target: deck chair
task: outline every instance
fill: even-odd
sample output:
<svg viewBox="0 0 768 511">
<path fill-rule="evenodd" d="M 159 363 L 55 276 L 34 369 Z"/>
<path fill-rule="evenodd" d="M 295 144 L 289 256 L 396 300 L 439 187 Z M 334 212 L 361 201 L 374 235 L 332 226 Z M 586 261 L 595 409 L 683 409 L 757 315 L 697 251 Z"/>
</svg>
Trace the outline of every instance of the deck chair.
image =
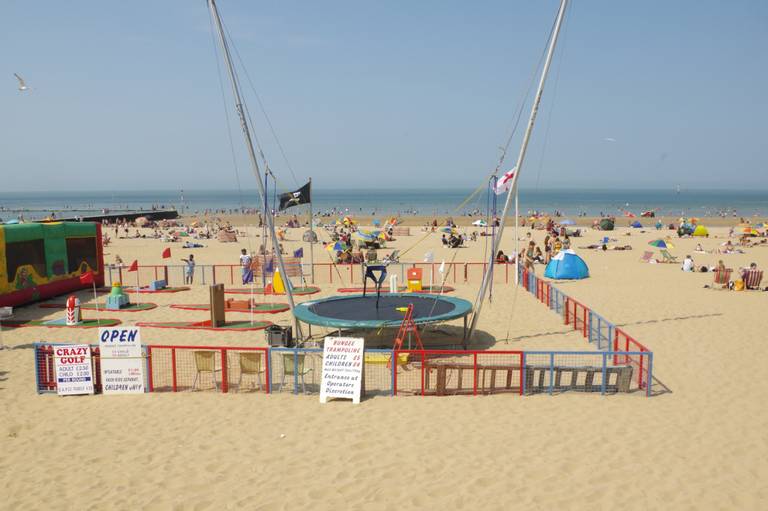
<svg viewBox="0 0 768 511">
<path fill-rule="evenodd" d="M 759 289 L 760 284 L 762 280 L 763 274 L 763 270 L 751 269 L 745 272 L 743 280 L 746 289 Z"/>
<path fill-rule="evenodd" d="M 313 370 L 305 367 L 305 359 L 306 355 L 302 354 L 295 355 L 292 353 L 282 353 L 283 372 L 279 391 L 282 392 L 286 380 L 286 376 L 290 376 L 294 378 L 298 377 L 301 382 L 303 392 L 306 393 L 306 388 L 304 376 Z M 294 360 L 295 356 L 298 360 Z"/>
<path fill-rule="evenodd" d="M 265 372 L 262 368 L 261 353 L 255 352 L 240 352 L 239 356 L 240 376 L 238 382 L 238 392 L 242 387 L 242 381 L 244 376 L 254 376 L 254 387 L 261 391 L 261 374 Z"/>
<path fill-rule="evenodd" d="M 209 373 L 215 389 L 218 390 L 218 387 L 215 373 L 222 370 L 215 367 L 215 357 L 216 353 L 213 351 L 194 351 L 194 356 L 196 371 L 196 375 L 193 383 L 192 390 L 196 389 L 198 382 L 202 380 L 201 376 L 205 373 Z"/>
<path fill-rule="evenodd" d="M 641 262 L 645 262 L 648 263 L 652 260 L 653 252 L 651 251 L 645 251 L 643 255 L 640 260 Z"/>
<path fill-rule="evenodd" d="M 677 262 L 677 257 L 672 255 L 665 249 L 661 249 L 660 252 L 663 258 L 662 262 L 667 263 L 673 263 Z"/>
<path fill-rule="evenodd" d="M 732 273 L 732 269 L 728 268 L 721 270 L 715 270 L 714 275 L 714 280 L 713 287 L 720 286 L 724 289 L 728 287 L 730 279 Z"/>
</svg>

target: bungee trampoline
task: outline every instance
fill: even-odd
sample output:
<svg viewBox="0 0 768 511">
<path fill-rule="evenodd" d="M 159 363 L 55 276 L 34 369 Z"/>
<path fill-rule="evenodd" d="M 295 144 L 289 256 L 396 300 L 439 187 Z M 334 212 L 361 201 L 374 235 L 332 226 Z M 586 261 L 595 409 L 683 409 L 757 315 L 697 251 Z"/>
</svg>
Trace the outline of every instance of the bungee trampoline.
<svg viewBox="0 0 768 511">
<path fill-rule="evenodd" d="M 379 296 L 375 294 L 338 296 L 303 302 L 295 307 L 295 317 L 304 323 L 340 329 L 375 329 L 400 326 L 404 317 L 404 309 L 413 304 L 413 322 L 418 325 L 443 322 L 464 317 L 464 328 L 466 334 L 466 319 L 472 308 L 471 302 L 460 298 L 438 295 L 407 293 L 386 293 Z"/>
</svg>

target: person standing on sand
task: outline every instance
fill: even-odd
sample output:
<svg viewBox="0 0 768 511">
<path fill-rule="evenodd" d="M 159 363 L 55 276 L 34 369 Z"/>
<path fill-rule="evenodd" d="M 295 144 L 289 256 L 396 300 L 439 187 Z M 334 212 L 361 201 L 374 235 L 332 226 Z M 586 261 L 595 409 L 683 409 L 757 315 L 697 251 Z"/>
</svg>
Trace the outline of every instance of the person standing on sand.
<svg viewBox="0 0 768 511">
<path fill-rule="evenodd" d="M 194 260 L 194 255 L 190 254 L 188 259 L 180 259 L 185 262 L 184 277 L 184 281 L 185 285 L 189 285 L 193 284 L 195 266 L 196 264 Z"/>
<path fill-rule="evenodd" d="M 240 260 L 241 272 L 241 276 L 244 280 L 248 271 L 249 272 L 251 268 L 252 258 L 244 247 L 241 251 Z"/>
</svg>

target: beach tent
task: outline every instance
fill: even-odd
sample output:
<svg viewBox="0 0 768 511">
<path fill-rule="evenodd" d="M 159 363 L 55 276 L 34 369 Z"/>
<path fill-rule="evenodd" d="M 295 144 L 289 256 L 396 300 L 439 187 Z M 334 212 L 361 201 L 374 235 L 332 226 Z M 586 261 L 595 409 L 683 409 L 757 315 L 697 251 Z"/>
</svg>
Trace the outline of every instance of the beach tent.
<svg viewBox="0 0 768 511">
<path fill-rule="evenodd" d="M 553 279 L 568 280 L 583 279 L 589 277 L 589 271 L 587 266 L 583 259 L 576 254 L 571 248 L 557 253 L 547 265 L 543 276 Z"/>
<path fill-rule="evenodd" d="M 634 221 L 631 225 L 632 228 L 641 228 L 643 227 L 641 223 L 638 221 Z"/>
<path fill-rule="evenodd" d="M 604 218 L 600 220 L 600 229 L 603 230 L 610 231 L 614 229 L 614 222 L 612 219 L 608 218 Z"/>
<path fill-rule="evenodd" d="M 471 224 L 474 226 L 484 227 L 487 226 L 487 222 L 485 220 L 481 219 L 477 220 L 476 220 Z"/>
<path fill-rule="evenodd" d="M 706 227 L 702 225 L 697 225 L 692 234 L 694 236 L 700 236 L 705 237 L 709 235 L 708 231 Z"/>
</svg>

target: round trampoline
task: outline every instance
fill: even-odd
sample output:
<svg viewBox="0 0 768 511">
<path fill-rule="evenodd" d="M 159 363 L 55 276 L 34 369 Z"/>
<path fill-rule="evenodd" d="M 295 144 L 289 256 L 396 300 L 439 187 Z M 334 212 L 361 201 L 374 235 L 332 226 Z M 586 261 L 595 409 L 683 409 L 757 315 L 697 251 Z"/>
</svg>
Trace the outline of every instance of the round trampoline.
<svg viewBox="0 0 768 511">
<path fill-rule="evenodd" d="M 387 293 L 380 296 L 376 306 L 377 296 L 374 294 L 339 296 L 304 302 L 296 306 L 295 315 L 297 319 L 308 324 L 347 329 L 376 329 L 384 327 L 397 327 L 402 323 L 404 314 L 396 309 L 407 307 L 410 303 L 414 305 L 413 320 L 418 325 L 448 321 L 459 318 L 465 318 L 471 312 L 472 306 L 471 302 L 460 298 L 438 295 L 399 293 Z"/>
</svg>

